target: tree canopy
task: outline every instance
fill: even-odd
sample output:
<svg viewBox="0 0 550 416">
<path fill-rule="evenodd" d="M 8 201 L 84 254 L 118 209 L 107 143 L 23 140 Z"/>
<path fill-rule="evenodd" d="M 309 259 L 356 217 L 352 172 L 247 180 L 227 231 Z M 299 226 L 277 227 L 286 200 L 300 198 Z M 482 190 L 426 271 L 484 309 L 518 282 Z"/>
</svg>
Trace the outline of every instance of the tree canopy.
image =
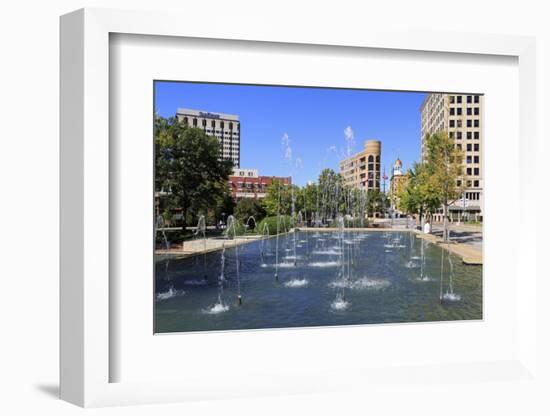
<svg viewBox="0 0 550 416">
<path fill-rule="evenodd" d="M 196 219 L 199 214 L 207 215 L 220 206 L 227 205 L 229 191 L 227 183 L 229 175 L 232 173 L 233 165 L 231 161 L 221 160 L 218 140 L 214 137 L 206 135 L 203 130 L 187 126 L 174 118 L 165 119 L 157 116 L 155 120 L 154 136 L 155 140 L 156 169 L 155 182 L 156 191 L 163 191 L 164 205 L 165 211 L 181 207 L 184 215 L 183 220 L 185 224 Z"/>
</svg>

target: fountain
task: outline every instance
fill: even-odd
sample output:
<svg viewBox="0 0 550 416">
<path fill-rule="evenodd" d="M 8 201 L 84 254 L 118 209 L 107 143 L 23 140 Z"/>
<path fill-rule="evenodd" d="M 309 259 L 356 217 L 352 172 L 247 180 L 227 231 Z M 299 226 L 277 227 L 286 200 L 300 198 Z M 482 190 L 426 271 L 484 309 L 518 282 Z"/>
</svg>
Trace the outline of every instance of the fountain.
<svg viewBox="0 0 550 416">
<path fill-rule="evenodd" d="M 265 240 L 269 238 L 270 234 L 269 231 L 269 227 L 267 221 L 264 223 L 262 231 L 261 246 L 260 252 L 262 261 L 263 263 L 263 260 L 265 252 Z"/>
<path fill-rule="evenodd" d="M 235 257 L 237 285 L 237 301 L 238 305 L 242 305 L 241 287 L 239 265 L 240 267 L 239 258 L 239 248 L 237 242 L 237 232 L 236 225 L 237 223 L 233 215 L 230 215 L 227 220 L 226 237 L 227 241 L 231 235 L 231 231 L 233 231 L 233 236 L 235 252 Z M 224 260 L 225 263 L 225 257 Z"/>
<path fill-rule="evenodd" d="M 214 314 L 224 312 L 229 310 L 229 306 L 224 303 L 223 294 L 223 287 L 225 279 L 225 241 L 222 246 L 221 260 L 220 269 L 220 273 L 218 279 L 218 299 L 216 303 L 208 310 L 208 313 Z"/>
<path fill-rule="evenodd" d="M 205 217 L 204 215 L 200 215 L 194 235 L 194 239 L 202 235 L 203 245 L 203 263 L 204 279 L 208 279 L 207 273 L 206 252 L 207 254 L 206 245 L 206 224 Z"/>
<path fill-rule="evenodd" d="M 250 216 L 247 220 L 245 224 L 246 224 L 247 229 L 252 230 L 254 230 L 256 228 L 257 224 L 256 219 L 252 216 Z M 254 227 L 251 228 L 250 225 L 250 221 L 252 220 L 254 224 Z"/>
<path fill-rule="evenodd" d="M 164 219 L 162 215 L 158 215 L 156 219 L 155 235 L 155 239 L 156 239 L 157 233 L 160 231 L 162 235 L 165 246 L 166 251 L 169 251 L 170 247 L 170 244 L 167 238 L 164 227 Z"/>
<path fill-rule="evenodd" d="M 449 285 L 447 291 L 443 295 L 443 263 L 444 253 L 446 250 L 442 247 L 441 273 L 440 296 L 440 304 L 444 300 L 453 301 L 457 301 L 461 300 L 461 296 L 454 292 L 453 281 L 454 274 L 454 270 L 452 261 L 451 257 L 449 253 L 447 253 L 447 257 L 449 265 Z"/>
<path fill-rule="evenodd" d="M 345 232 L 344 217 L 340 215 L 337 219 L 338 229 L 338 235 L 340 251 L 339 270 L 339 277 L 341 284 L 338 291 L 337 291 L 335 300 L 331 303 L 331 308 L 335 310 L 345 310 L 349 306 L 349 302 L 345 299 L 345 287 L 349 282 L 347 278 L 346 272 L 345 253 L 345 243 L 344 245 Z"/>
<path fill-rule="evenodd" d="M 279 258 L 279 243 L 280 225 L 281 217 L 280 213 L 281 195 L 281 184 L 279 180 L 278 187 L 278 195 L 277 218 L 276 235 L 275 266 L 275 280 L 278 281 Z"/>
</svg>

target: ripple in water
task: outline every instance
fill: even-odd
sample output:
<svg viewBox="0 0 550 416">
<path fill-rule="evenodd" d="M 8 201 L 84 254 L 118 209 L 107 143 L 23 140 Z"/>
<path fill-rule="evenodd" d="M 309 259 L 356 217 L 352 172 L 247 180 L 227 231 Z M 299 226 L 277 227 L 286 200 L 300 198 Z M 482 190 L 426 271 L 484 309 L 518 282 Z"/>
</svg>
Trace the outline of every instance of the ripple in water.
<svg viewBox="0 0 550 416">
<path fill-rule="evenodd" d="M 217 303 L 211 307 L 205 310 L 204 312 L 208 314 L 217 314 L 225 312 L 229 310 L 229 306 L 221 302 L 219 302 Z"/>
<path fill-rule="evenodd" d="M 328 267 L 335 267 L 339 265 L 339 263 L 335 261 L 328 261 L 324 262 L 315 262 L 309 263 L 309 266 L 312 267 L 317 267 L 321 268 Z"/>
<path fill-rule="evenodd" d="M 329 286 L 334 288 L 338 288 L 357 289 L 357 290 L 364 289 L 381 289 L 390 286 L 390 281 L 382 279 L 372 279 L 365 277 L 354 281 L 346 281 L 338 280 L 330 283 Z"/>
<path fill-rule="evenodd" d="M 445 300 L 452 301 L 459 301 L 461 300 L 461 296 L 460 295 L 455 293 L 450 293 L 448 292 L 443 295 L 443 299 Z"/>
<path fill-rule="evenodd" d="M 185 285 L 189 285 L 196 286 L 204 285 L 208 282 L 206 280 L 202 280 L 194 279 L 192 280 L 188 280 L 182 283 Z"/>
<path fill-rule="evenodd" d="M 292 279 L 284 284 L 285 287 L 294 288 L 304 287 L 308 285 L 308 280 L 306 279 Z"/>
<path fill-rule="evenodd" d="M 288 268 L 295 267 L 294 263 L 286 262 L 281 262 L 283 263 L 279 263 L 278 266 L 280 268 Z M 268 264 L 264 263 L 259 266 L 263 268 L 270 267 L 276 267 L 276 265 L 274 264 Z"/>
<path fill-rule="evenodd" d="M 338 296 L 331 304 L 331 309 L 340 311 L 342 310 L 346 310 L 349 306 L 349 302 L 340 296 Z"/>
<path fill-rule="evenodd" d="M 176 296 L 179 296 L 184 294 L 185 292 L 182 290 L 177 290 L 172 287 L 170 287 L 168 291 L 159 293 L 156 296 L 156 301 L 160 301 L 172 298 Z"/>
<path fill-rule="evenodd" d="M 414 268 L 418 268 L 419 266 L 418 262 L 411 260 L 405 264 L 405 267 L 410 269 Z"/>
<path fill-rule="evenodd" d="M 332 249 L 328 250 L 321 250 L 313 251 L 313 253 L 311 254 L 318 255 L 340 255 L 340 250 Z"/>
</svg>

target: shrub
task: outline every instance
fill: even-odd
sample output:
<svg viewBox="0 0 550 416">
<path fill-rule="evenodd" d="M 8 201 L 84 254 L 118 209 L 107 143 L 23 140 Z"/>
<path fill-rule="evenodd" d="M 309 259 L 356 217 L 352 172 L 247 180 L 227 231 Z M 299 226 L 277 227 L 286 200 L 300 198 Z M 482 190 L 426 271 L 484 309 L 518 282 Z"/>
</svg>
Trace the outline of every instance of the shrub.
<svg viewBox="0 0 550 416">
<path fill-rule="evenodd" d="M 260 221 L 257 228 L 257 233 L 263 234 L 264 224 L 267 224 L 269 231 L 269 235 L 277 235 L 277 222 L 278 216 L 269 216 Z M 290 216 L 286 215 L 280 217 L 279 232 L 283 233 L 289 230 L 290 226 Z"/>
</svg>

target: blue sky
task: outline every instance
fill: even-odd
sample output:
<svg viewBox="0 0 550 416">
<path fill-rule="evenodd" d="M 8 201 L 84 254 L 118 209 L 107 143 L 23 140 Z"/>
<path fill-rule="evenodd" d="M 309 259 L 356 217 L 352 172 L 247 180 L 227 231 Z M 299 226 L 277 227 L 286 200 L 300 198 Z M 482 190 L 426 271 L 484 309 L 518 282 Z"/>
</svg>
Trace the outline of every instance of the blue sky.
<svg viewBox="0 0 550 416">
<path fill-rule="evenodd" d="M 323 168 L 328 167 L 338 171 L 338 162 L 348 154 L 362 150 L 364 141 L 368 139 L 382 140 L 382 162 L 389 177 L 395 159 L 399 156 L 406 168 L 419 159 L 420 147 L 420 107 L 425 93 L 334 89 L 174 82 L 155 82 L 155 110 L 163 117 L 174 116 L 177 108 L 183 107 L 239 115 L 241 123 L 241 168 L 257 168 L 261 175 L 292 176 L 295 183 L 303 185 L 310 180 L 315 181 Z M 283 145 L 285 134 L 288 139 L 288 146 Z"/>
</svg>

